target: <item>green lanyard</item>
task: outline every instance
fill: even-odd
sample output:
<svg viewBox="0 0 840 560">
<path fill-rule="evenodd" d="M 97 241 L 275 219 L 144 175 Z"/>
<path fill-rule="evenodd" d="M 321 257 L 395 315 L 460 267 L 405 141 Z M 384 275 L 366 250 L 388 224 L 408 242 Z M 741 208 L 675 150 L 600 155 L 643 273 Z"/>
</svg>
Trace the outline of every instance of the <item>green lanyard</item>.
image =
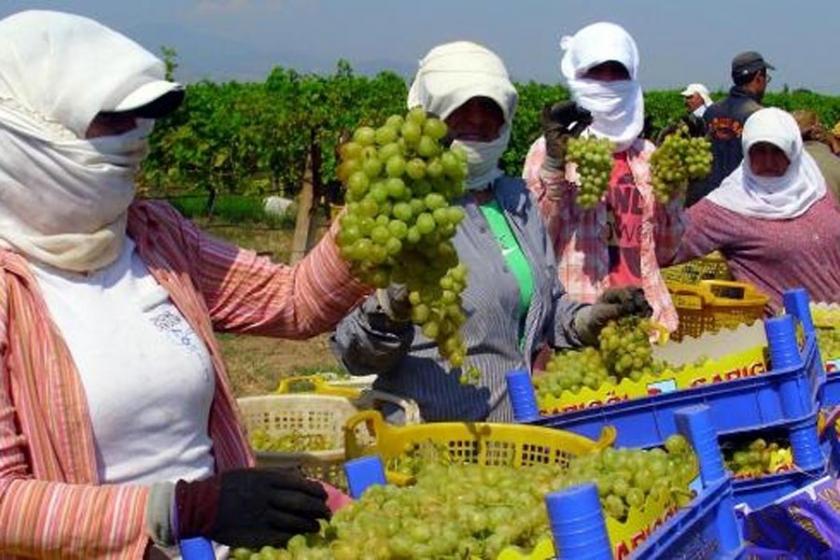
<svg viewBox="0 0 840 560">
<path fill-rule="evenodd" d="M 502 209 L 495 198 L 479 206 L 500 247 L 508 267 L 512 272 L 518 284 L 520 296 L 520 302 L 519 309 L 520 319 L 527 315 L 534 292 L 534 281 L 531 267 L 512 230 Z"/>
</svg>

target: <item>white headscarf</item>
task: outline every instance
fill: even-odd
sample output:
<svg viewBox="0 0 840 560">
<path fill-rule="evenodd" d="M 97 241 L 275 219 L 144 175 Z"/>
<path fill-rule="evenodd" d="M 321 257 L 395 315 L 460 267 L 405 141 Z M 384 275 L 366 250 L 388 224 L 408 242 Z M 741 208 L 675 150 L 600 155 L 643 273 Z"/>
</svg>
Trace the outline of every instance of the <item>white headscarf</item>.
<svg viewBox="0 0 840 560">
<path fill-rule="evenodd" d="M 116 109 L 138 89 L 164 78 L 164 63 L 136 43 L 90 19 L 58 12 L 25 11 L 0 20 L 0 244 L 41 262 L 69 271 L 90 271 L 108 265 L 118 257 L 125 236 L 126 210 L 134 197 L 134 175 L 147 150 L 147 139 L 153 121 L 142 121 L 137 129 L 123 135 L 84 140 L 85 132 L 97 113 Z"/>
<path fill-rule="evenodd" d="M 461 147 L 467 154 L 469 172 L 466 183 L 468 188 L 479 190 L 484 188 L 504 173 L 499 169 L 498 163 L 509 142 L 511 129 L 510 125 L 517 106 L 518 95 L 500 58 L 487 48 L 471 42 L 459 41 L 441 45 L 434 48 L 420 61 L 419 68 L 408 94 L 408 108 L 422 106 L 425 110 L 436 114 L 442 119 L 446 119 L 453 111 L 474 97 L 487 97 L 495 101 L 503 111 L 505 122 L 498 138 L 491 142 L 455 141 L 452 147 Z"/>
<path fill-rule="evenodd" d="M 564 52 L 561 63 L 561 71 L 570 89 L 573 98 L 579 105 L 592 113 L 593 121 L 587 131 L 594 136 L 608 139 L 615 143 L 617 151 L 624 151 L 632 145 L 642 132 L 644 123 L 644 102 L 641 88 L 637 80 L 639 55 L 636 43 L 626 30 L 613 23 L 599 22 L 582 28 L 573 36 L 565 36 L 561 41 L 561 48 Z M 606 82 L 581 78 L 590 68 L 608 61 L 616 61 L 627 67 L 631 80 Z"/>
<path fill-rule="evenodd" d="M 770 220 L 791 219 L 802 215 L 816 202 L 826 195 L 826 182 L 813 158 L 804 150 L 799 129 L 795 120 L 788 112 L 775 108 L 765 108 L 754 113 L 746 120 L 742 134 L 742 145 L 745 156 L 740 166 L 722 182 L 720 186 L 708 195 L 709 201 L 742 215 Z M 768 142 L 782 150 L 791 162 L 783 177 L 763 177 L 753 174 L 749 161 L 749 149 L 758 142 Z"/>
</svg>

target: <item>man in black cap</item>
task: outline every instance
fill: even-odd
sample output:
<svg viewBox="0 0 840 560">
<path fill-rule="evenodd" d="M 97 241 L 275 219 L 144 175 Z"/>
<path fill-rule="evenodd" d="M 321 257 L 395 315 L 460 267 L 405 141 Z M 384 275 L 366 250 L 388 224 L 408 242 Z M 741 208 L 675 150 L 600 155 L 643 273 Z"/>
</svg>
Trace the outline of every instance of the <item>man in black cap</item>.
<svg viewBox="0 0 840 560">
<path fill-rule="evenodd" d="M 706 123 L 709 138 L 711 142 L 714 159 L 711 174 L 707 179 L 690 185 L 686 198 L 686 206 L 691 206 L 717 187 L 733 170 L 739 166 L 743 158 L 741 142 L 741 134 L 744 123 L 751 114 L 762 108 L 760 103 L 771 79 L 766 70 L 775 68 L 763 59 L 762 55 L 754 51 L 739 53 L 733 60 L 731 74 L 734 84 L 727 97 L 709 107 L 703 117 Z"/>
</svg>

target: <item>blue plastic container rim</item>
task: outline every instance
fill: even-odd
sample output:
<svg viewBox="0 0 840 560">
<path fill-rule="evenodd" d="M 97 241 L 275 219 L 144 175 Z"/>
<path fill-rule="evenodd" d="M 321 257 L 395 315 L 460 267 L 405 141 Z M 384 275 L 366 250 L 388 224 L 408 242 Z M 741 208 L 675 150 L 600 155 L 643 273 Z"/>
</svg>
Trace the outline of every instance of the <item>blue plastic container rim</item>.
<svg viewBox="0 0 840 560">
<path fill-rule="evenodd" d="M 711 525 L 715 522 L 715 509 L 722 501 L 731 496 L 731 490 L 732 486 L 730 478 L 726 477 L 709 484 L 687 507 L 679 510 L 675 516 L 669 519 L 659 527 L 633 552 L 632 557 L 638 559 L 668 558 L 662 554 L 669 551 L 668 547 L 679 541 L 691 531 L 699 532 L 697 525 L 703 523 Z M 727 556 L 716 556 L 716 558 L 739 558 L 737 551 L 726 551 Z"/>
<path fill-rule="evenodd" d="M 759 375 L 717 383 L 656 395 L 649 396 L 608 404 L 540 417 L 528 422 L 535 425 L 550 425 L 561 418 L 564 422 L 587 418 L 594 414 L 609 415 L 616 411 L 646 407 L 654 409 L 665 406 L 672 408 L 689 405 L 681 405 L 681 400 L 694 402 L 704 394 L 727 393 L 738 392 L 759 385 L 763 388 L 766 384 L 783 383 L 788 381 L 787 377 L 799 377 L 816 351 L 815 343 L 810 336 L 802 353 L 804 355 L 801 366 L 794 366 L 768 371 Z M 824 381 L 823 376 L 812 389 L 812 398 L 816 396 Z M 818 412 L 819 404 L 815 399 L 813 413 Z M 773 423 L 765 427 L 775 427 L 781 423 Z M 733 432 L 719 432 L 720 435 Z M 795 420 L 803 420 L 805 416 Z M 786 419 L 783 423 L 790 421 Z"/>
<path fill-rule="evenodd" d="M 800 478 L 806 477 L 815 481 L 825 477 L 828 471 L 828 460 L 825 465 L 819 467 L 807 470 L 799 469 L 763 476 L 758 478 L 742 479 L 732 479 L 733 492 L 740 494 L 758 489 L 777 486 L 785 484 L 792 480 Z"/>
</svg>

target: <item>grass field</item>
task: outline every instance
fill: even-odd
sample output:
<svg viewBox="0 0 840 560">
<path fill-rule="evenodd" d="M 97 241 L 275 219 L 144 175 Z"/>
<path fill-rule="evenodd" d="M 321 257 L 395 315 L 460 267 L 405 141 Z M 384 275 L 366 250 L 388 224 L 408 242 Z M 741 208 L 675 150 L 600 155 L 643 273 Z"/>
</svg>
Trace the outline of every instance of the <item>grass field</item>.
<svg viewBox="0 0 840 560">
<path fill-rule="evenodd" d="M 268 392 L 275 388 L 279 379 L 284 376 L 324 370 L 336 371 L 338 365 L 329 348 L 327 334 L 305 341 L 291 341 L 260 337 L 220 334 L 219 337 L 235 393 L 238 397 Z M 236 226 L 215 224 L 203 219 L 195 219 L 197 223 L 207 232 L 214 236 L 253 250 L 270 255 L 275 262 L 287 262 L 291 251 L 292 231 L 288 229 L 276 229 L 261 225 Z"/>
</svg>

